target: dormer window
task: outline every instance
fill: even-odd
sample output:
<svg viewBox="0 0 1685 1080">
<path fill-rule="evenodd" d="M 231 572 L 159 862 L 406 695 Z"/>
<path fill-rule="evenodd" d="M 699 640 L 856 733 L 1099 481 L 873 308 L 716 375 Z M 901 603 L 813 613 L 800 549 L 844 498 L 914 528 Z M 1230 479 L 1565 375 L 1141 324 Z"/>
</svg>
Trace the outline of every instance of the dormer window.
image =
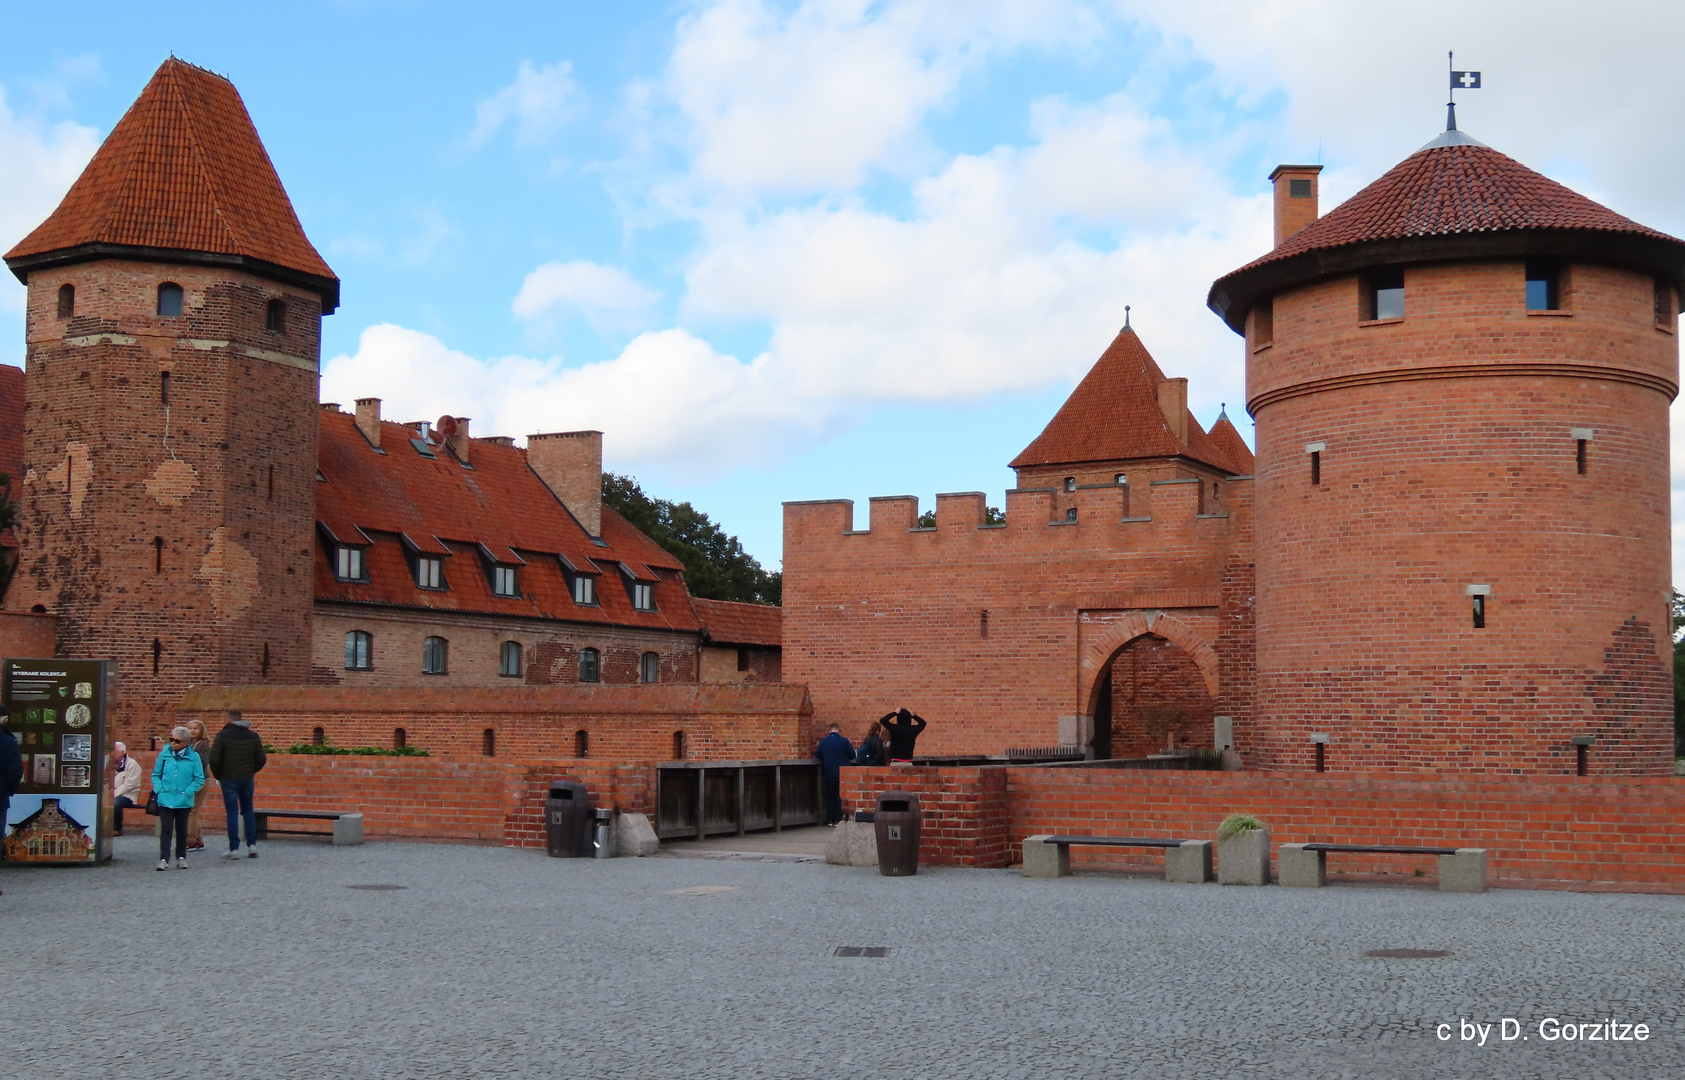
<svg viewBox="0 0 1685 1080">
<path fill-rule="evenodd" d="M 631 587 L 631 593 L 634 609 L 640 611 L 655 611 L 652 583 L 634 582 Z"/>
<path fill-rule="evenodd" d="M 492 583 L 494 596 L 519 598 L 517 567 L 494 566 L 492 572 Z"/>
<path fill-rule="evenodd" d="M 415 563 L 416 583 L 421 589 L 442 590 L 446 588 L 442 571 L 443 559 L 435 556 L 417 556 Z"/>
<path fill-rule="evenodd" d="M 366 583 L 368 579 L 364 548 L 341 544 L 335 550 L 335 575 L 337 580 Z"/>
<path fill-rule="evenodd" d="M 573 599 L 576 604 L 584 606 L 593 606 L 597 605 L 595 586 L 595 578 L 589 575 L 577 574 L 573 576 L 572 588 Z"/>
<path fill-rule="evenodd" d="M 159 285 L 157 292 L 157 314 L 161 317 L 179 317 L 183 314 L 184 293 L 183 288 L 179 284 L 167 282 Z"/>
</svg>

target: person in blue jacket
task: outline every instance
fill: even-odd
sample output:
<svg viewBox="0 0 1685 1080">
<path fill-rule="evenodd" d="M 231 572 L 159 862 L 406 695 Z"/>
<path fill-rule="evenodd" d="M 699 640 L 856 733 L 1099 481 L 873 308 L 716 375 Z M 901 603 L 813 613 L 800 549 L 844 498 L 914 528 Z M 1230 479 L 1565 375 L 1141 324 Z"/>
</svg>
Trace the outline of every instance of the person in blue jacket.
<svg viewBox="0 0 1685 1080">
<path fill-rule="evenodd" d="M 820 762 L 822 787 L 827 825 L 835 825 L 843 819 L 840 795 L 840 769 L 844 764 L 854 764 L 854 748 L 847 738 L 840 733 L 839 725 L 832 723 L 829 732 L 817 745 L 814 756 Z"/>
<path fill-rule="evenodd" d="M 176 869 L 186 869 L 187 838 L 189 815 L 194 806 L 196 794 L 205 783 L 205 767 L 199 756 L 190 746 L 190 733 L 184 725 L 172 729 L 168 746 L 160 752 L 152 772 L 152 788 L 157 797 L 160 826 L 160 860 L 157 871 L 168 870 L 171 836 L 175 837 Z"/>
</svg>

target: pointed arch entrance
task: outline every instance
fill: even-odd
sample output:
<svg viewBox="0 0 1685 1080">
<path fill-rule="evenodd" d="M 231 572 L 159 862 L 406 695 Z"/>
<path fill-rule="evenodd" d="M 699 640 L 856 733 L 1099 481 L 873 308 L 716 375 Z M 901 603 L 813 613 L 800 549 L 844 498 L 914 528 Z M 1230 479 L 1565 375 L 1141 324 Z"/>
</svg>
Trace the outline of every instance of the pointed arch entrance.
<svg viewBox="0 0 1685 1080">
<path fill-rule="evenodd" d="M 1093 720 L 1093 748 L 1097 757 L 1140 757 L 1172 747 L 1210 747 L 1217 692 L 1217 658 L 1211 646 L 1187 624 L 1157 612 L 1130 616 L 1113 624 L 1086 645 L 1082 665 L 1084 713 Z"/>
</svg>

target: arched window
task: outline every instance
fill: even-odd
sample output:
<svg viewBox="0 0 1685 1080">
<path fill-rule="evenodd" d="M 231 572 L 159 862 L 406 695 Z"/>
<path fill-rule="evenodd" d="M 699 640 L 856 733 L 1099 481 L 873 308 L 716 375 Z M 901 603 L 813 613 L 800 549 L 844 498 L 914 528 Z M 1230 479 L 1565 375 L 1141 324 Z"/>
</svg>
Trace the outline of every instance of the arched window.
<svg viewBox="0 0 1685 1080">
<path fill-rule="evenodd" d="M 358 630 L 347 633 L 345 637 L 345 669 L 350 670 L 372 670 L 372 633 Z"/>
<path fill-rule="evenodd" d="M 600 678 L 600 652 L 593 648 L 581 649 L 579 655 L 579 682 L 597 682 Z"/>
<path fill-rule="evenodd" d="M 448 641 L 441 637 L 433 636 L 425 639 L 423 645 L 423 674 L 442 675 L 447 674 L 448 648 Z"/>
<path fill-rule="evenodd" d="M 268 302 L 266 312 L 266 330 L 280 334 L 285 334 L 286 306 L 285 301 L 278 299 L 273 299 Z"/>
<path fill-rule="evenodd" d="M 500 656 L 499 675 L 505 677 L 519 677 L 522 672 L 522 647 L 519 642 L 507 641 L 500 645 Z"/>
<path fill-rule="evenodd" d="M 73 285 L 67 283 L 62 285 L 58 291 L 57 300 L 57 314 L 59 319 L 67 319 L 73 317 L 75 313 L 75 289 Z"/>
<path fill-rule="evenodd" d="M 673 760 L 684 760 L 687 755 L 687 736 L 683 730 L 678 730 L 673 733 Z"/>
<path fill-rule="evenodd" d="M 1064 478 L 1064 490 L 1067 492 L 1075 492 L 1077 483 L 1075 476 L 1069 476 Z"/>
<path fill-rule="evenodd" d="M 319 726 L 312 729 L 312 744 L 319 746 L 326 745 L 325 729 Z"/>
<path fill-rule="evenodd" d="M 574 756 L 577 758 L 587 758 L 589 755 L 589 736 L 586 730 L 581 729 L 575 732 L 575 741 Z"/>
<path fill-rule="evenodd" d="M 159 285 L 157 292 L 157 314 L 162 317 L 177 317 L 182 315 L 184 295 L 183 289 L 179 284 L 167 282 Z"/>
<path fill-rule="evenodd" d="M 405 728 L 395 728 L 393 734 L 393 747 L 397 750 L 403 750 L 407 748 L 407 732 Z"/>
<path fill-rule="evenodd" d="M 647 683 L 654 683 L 659 681 L 660 665 L 660 658 L 658 653 L 652 651 L 643 653 L 640 658 L 640 681 Z"/>
<path fill-rule="evenodd" d="M 491 728 L 483 729 L 482 736 L 482 756 L 491 757 L 495 756 L 496 748 L 496 735 L 495 730 Z"/>
</svg>

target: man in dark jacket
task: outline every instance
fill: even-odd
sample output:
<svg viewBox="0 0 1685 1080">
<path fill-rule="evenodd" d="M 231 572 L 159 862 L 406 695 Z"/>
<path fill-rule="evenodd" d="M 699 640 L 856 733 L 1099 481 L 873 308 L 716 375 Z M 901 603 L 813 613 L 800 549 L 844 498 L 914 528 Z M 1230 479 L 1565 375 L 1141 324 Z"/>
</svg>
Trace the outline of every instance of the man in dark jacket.
<svg viewBox="0 0 1685 1080">
<path fill-rule="evenodd" d="M 848 739 L 840 733 L 839 725 L 832 723 L 829 732 L 817 745 L 814 756 L 821 764 L 821 776 L 827 825 L 834 825 L 843 819 L 840 796 L 840 767 L 854 762 L 854 750 Z"/>
<path fill-rule="evenodd" d="M 10 798 L 16 791 L 22 780 L 24 768 L 18 741 L 5 726 L 8 722 L 7 712 L 4 706 L 0 704 L 0 835 L 4 834 Z M 4 859 L 4 847 L 0 844 L 0 859 Z"/>
<path fill-rule="evenodd" d="M 254 776 L 266 765 L 266 756 L 262 741 L 236 709 L 227 712 L 228 723 L 216 736 L 209 754 L 209 768 L 218 780 L 226 809 L 229 849 L 222 857 L 226 859 L 239 859 L 240 823 L 244 818 L 248 858 L 259 856 L 255 844 L 256 824 L 254 808 Z"/>
</svg>

